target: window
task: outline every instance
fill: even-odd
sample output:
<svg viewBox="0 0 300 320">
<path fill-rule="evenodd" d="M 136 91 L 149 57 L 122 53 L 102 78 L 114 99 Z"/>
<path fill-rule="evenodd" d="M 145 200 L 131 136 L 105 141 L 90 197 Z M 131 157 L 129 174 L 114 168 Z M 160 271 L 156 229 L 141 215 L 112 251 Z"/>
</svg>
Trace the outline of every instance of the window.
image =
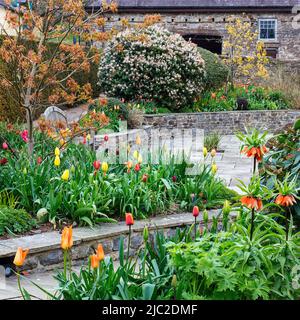
<svg viewBox="0 0 300 320">
<path fill-rule="evenodd" d="M 276 40 L 277 38 L 277 20 L 275 19 L 263 19 L 259 20 L 259 39 L 262 40 Z"/>
</svg>

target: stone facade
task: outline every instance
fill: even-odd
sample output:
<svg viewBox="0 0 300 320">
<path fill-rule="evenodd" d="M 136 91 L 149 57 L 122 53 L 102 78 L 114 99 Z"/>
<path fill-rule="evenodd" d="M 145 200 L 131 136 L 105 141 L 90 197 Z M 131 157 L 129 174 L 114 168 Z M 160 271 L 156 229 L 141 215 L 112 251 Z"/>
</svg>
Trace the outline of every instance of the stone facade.
<svg viewBox="0 0 300 320">
<path fill-rule="evenodd" d="M 282 61 L 295 61 L 300 60 L 300 28 L 296 28 L 292 22 L 296 21 L 297 7 L 300 12 L 300 1 L 297 0 L 260 2 L 256 1 L 240 1 L 231 2 L 223 0 L 219 1 L 141 1 L 121 0 L 118 14 L 114 14 L 108 17 L 107 26 L 110 27 L 120 25 L 121 19 L 125 18 L 133 25 L 143 22 L 145 14 L 152 14 L 159 13 L 162 18 L 162 22 L 171 31 L 176 32 L 192 40 L 195 36 L 199 36 L 208 41 L 216 41 L 220 42 L 221 50 L 220 54 L 227 54 L 222 47 L 223 41 L 227 38 L 226 25 L 230 17 L 241 17 L 244 12 L 250 19 L 254 30 L 259 31 L 259 19 L 276 19 L 277 23 L 277 35 L 275 40 L 265 40 L 267 51 L 270 55 Z M 234 5 L 238 2 L 241 5 Z"/>
<path fill-rule="evenodd" d="M 204 129 L 204 133 L 218 132 L 219 134 L 226 135 L 234 134 L 238 131 L 245 131 L 245 128 L 256 128 L 262 130 L 266 130 L 270 132 L 274 132 L 287 124 L 292 123 L 297 119 L 300 118 L 300 110 L 280 110 L 276 111 L 243 111 L 221 112 L 184 113 L 180 114 L 145 115 L 144 120 L 144 125 L 151 125 L 155 127 L 171 129 L 178 128 L 184 129 L 189 128 L 193 128 Z"/>
</svg>

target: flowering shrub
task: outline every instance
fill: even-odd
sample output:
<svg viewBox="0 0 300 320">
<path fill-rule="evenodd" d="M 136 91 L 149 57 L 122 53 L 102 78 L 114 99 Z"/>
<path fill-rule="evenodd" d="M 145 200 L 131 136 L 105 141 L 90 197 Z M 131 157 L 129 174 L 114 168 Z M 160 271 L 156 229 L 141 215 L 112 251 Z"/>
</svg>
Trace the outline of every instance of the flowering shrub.
<svg viewBox="0 0 300 320">
<path fill-rule="evenodd" d="M 163 107 L 168 107 L 172 109 L 177 109 L 192 104 L 194 100 L 202 90 L 205 73 L 204 68 L 204 61 L 201 56 L 195 45 L 186 41 L 178 34 L 174 34 L 159 26 L 154 26 L 140 30 L 135 29 L 122 32 L 117 35 L 108 44 L 100 63 L 99 74 L 99 84 L 107 94 L 128 100 L 137 99 L 151 99 L 158 103 Z"/>
</svg>

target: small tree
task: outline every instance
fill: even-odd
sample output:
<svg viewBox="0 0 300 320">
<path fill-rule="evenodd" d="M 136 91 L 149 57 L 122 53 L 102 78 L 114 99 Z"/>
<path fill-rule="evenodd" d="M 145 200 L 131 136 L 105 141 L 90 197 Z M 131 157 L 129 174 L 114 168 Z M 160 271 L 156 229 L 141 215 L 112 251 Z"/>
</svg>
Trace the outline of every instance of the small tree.
<svg viewBox="0 0 300 320">
<path fill-rule="evenodd" d="M 227 38 L 224 42 L 224 47 L 226 54 L 224 61 L 228 66 L 230 70 L 229 75 L 229 80 L 231 85 L 237 77 L 245 77 L 249 80 L 253 80 L 255 78 L 264 78 L 268 77 L 268 72 L 265 65 L 268 63 L 268 59 L 266 55 L 266 51 L 263 42 L 257 40 L 258 38 L 258 33 L 254 31 L 251 26 L 251 22 L 244 16 L 241 18 L 231 17 L 226 27 L 227 34 Z"/>
<path fill-rule="evenodd" d="M 31 155 L 33 148 L 33 119 L 35 111 L 39 108 L 54 104 L 58 105 L 71 104 L 84 100 L 88 100 L 91 96 L 92 91 L 90 82 L 80 85 L 74 80 L 74 75 L 79 72 L 89 72 L 91 62 L 99 62 L 99 52 L 92 44 L 96 42 L 107 41 L 115 31 L 104 31 L 105 19 L 105 12 L 116 12 L 117 8 L 115 1 L 108 3 L 103 0 L 97 8 L 88 13 L 85 8 L 89 1 L 81 0 L 41 0 L 27 1 L 13 10 L 8 9 L 6 16 L 6 29 L 1 29 L 4 35 L 0 49 L 0 62 L 4 64 L 6 72 L 0 71 L 0 86 L 6 90 L 12 93 L 12 97 L 20 106 L 26 110 L 29 152 Z M 74 37 L 89 45 L 84 46 L 73 41 Z"/>
</svg>

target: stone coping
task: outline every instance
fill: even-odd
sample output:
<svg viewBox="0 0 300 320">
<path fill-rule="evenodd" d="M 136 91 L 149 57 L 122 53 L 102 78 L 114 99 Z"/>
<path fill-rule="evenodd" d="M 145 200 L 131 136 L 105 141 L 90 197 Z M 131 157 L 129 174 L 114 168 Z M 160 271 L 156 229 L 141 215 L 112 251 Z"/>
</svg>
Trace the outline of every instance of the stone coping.
<svg viewBox="0 0 300 320">
<path fill-rule="evenodd" d="M 31 254 L 60 249 L 61 235 L 59 231 L 53 231 L 40 234 L 9 239 L 0 241 L 0 259 L 14 256 L 18 247 L 29 249 Z M 74 247 L 93 241 L 99 241 L 114 237 L 128 234 L 128 228 L 125 224 L 125 221 L 113 224 L 103 224 L 94 228 L 84 227 L 74 228 L 73 233 Z M 141 233 L 146 225 L 147 227 L 148 225 L 149 231 L 172 228 L 190 225 L 194 224 L 194 218 L 191 213 L 182 213 L 178 214 L 174 214 L 159 216 L 148 219 L 136 221 L 132 229 L 133 233 Z M 213 216 L 217 216 L 221 210 L 216 209 L 208 211 L 209 221 L 211 221 Z M 201 214 L 200 216 L 199 223 L 203 222 Z"/>
<path fill-rule="evenodd" d="M 218 111 L 206 112 L 208 111 L 202 112 L 174 112 L 168 113 L 148 114 L 144 114 L 144 117 L 154 117 L 173 116 L 180 116 L 189 115 L 218 114 L 225 114 L 250 113 L 266 113 L 264 112 L 273 113 L 279 113 L 277 112 L 283 113 L 290 112 L 294 112 L 300 116 L 300 110 L 298 109 L 281 109 L 277 110 L 242 110 L 222 111 Z"/>
</svg>

